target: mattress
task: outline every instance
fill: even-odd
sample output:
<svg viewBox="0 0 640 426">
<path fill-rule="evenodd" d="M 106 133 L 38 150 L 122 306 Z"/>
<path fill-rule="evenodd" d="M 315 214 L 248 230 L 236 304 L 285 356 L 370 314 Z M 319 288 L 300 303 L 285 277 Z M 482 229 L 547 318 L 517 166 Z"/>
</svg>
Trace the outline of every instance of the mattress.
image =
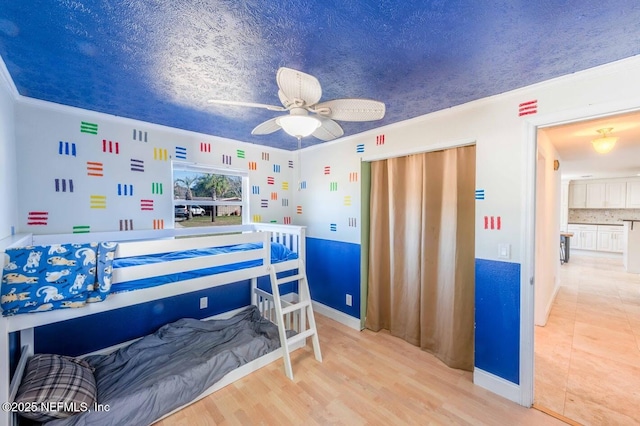
<svg viewBox="0 0 640 426">
<path fill-rule="evenodd" d="M 160 276 L 116 283 L 112 283 L 111 292 L 116 293 L 151 287 L 211 275 L 260 266 L 264 263 L 261 259 L 237 262 L 228 264 Z M 114 270 L 126 267 L 159 263 L 192 258 L 200 256 L 206 256 L 252 250 L 262 250 L 262 243 L 247 243 L 227 246 L 180 251 L 115 259 L 113 263 Z M 297 254 L 280 243 L 271 243 L 271 263 L 277 263 L 290 260 L 297 259 Z"/>
<path fill-rule="evenodd" d="M 90 356 L 84 359 L 93 367 L 97 386 L 97 403 L 109 407 L 109 411 L 88 411 L 68 418 L 45 423 L 52 426 L 72 426 L 95 425 L 110 426 L 151 424 L 155 420 L 195 399 L 229 372 L 280 347 L 277 326 L 261 317 L 257 308 L 252 306 L 228 319 L 203 321 L 187 318 L 165 325 L 155 332 L 111 354 Z"/>
</svg>

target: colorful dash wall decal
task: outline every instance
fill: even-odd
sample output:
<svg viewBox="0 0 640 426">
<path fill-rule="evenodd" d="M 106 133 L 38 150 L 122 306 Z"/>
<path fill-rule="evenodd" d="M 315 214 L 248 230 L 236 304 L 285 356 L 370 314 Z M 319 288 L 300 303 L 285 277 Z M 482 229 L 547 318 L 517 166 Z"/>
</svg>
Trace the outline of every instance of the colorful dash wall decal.
<svg viewBox="0 0 640 426">
<path fill-rule="evenodd" d="M 152 194 L 157 194 L 162 195 L 163 193 L 163 184 L 159 182 L 153 182 L 152 185 Z"/>
<path fill-rule="evenodd" d="M 60 179 L 56 178 L 54 181 L 55 189 L 56 192 L 74 192 L 74 187 L 73 180 L 71 179 Z"/>
<path fill-rule="evenodd" d="M 87 161 L 87 175 L 90 176 L 98 176 L 100 177 L 104 175 L 103 163 L 101 162 L 95 162 Z"/>
<path fill-rule="evenodd" d="M 145 131 L 133 129 L 133 140 L 136 140 L 146 142 L 148 141 L 147 136 L 147 132 Z"/>
<path fill-rule="evenodd" d="M 77 226 L 73 226 L 73 231 L 71 232 L 75 234 L 78 233 L 89 233 L 90 231 L 90 225 L 75 225 Z"/>
<path fill-rule="evenodd" d="M 119 148 L 119 142 L 114 142 L 110 140 L 103 139 L 102 142 L 102 151 L 106 153 L 111 153 L 118 154 L 120 153 Z"/>
<path fill-rule="evenodd" d="M 63 141 L 59 141 L 59 145 L 58 152 L 60 155 L 75 156 L 76 156 L 76 144 L 74 143 L 67 142 Z"/>
<path fill-rule="evenodd" d="M 499 216 L 496 217 L 492 216 L 484 216 L 484 229 L 499 230 L 501 229 L 501 217 Z"/>
<path fill-rule="evenodd" d="M 130 159 L 130 167 L 131 171 L 142 172 L 144 172 L 144 161 L 139 159 Z"/>
<path fill-rule="evenodd" d="M 94 134 L 92 135 L 97 135 L 98 131 L 98 124 L 94 123 L 84 122 L 86 121 L 81 121 L 80 131 L 83 133 Z"/>
<path fill-rule="evenodd" d="M 168 151 L 167 149 L 159 148 L 154 148 L 153 152 L 154 152 L 153 156 L 154 160 L 165 161 L 169 160 L 168 159 Z"/>
<path fill-rule="evenodd" d="M 359 153 L 364 153 L 365 151 L 365 145 L 363 144 L 358 144 L 356 147 L 356 152 Z"/>
<path fill-rule="evenodd" d="M 90 195 L 90 208 L 95 209 L 106 209 L 106 196 L 98 195 Z"/>
<path fill-rule="evenodd" d="M 153 222 L 153 229 L 164 229 L 165 224 L 163 219 L 154 219 Z"/>
<path fill-rule="evenodd" d="M 143 211 L 153 211 L 154 209 L 154 200 L 150 199 L 141 199 L 140 202 L 140 209 Z"/>
<path fill-rule="evenodd" d="M 521 116 L 529 115 L 538 113 L 537 112 L 537 100 L 533 100 L 525 102 L 519 104 L 518 115 Z"/>
<path fill-rule="evenodd" d="M 383 134 L 376 136 L 376 145 L 384 145 L 385 143 L 385 135 Z"/>
<path fill-rule="evenodd" d="M 120 196 L 133 196 L 134 188 L 135 187 L 131 184 L 118 184 L 117 187 L 117 195 Z"/>
<path fill-rule="evenodd" d="M 175 157 L 178 159 L 187 159 L 187 148 L 185 147 L 176 146 L 175 149 Z"/>
<path fill-rule="evenodd" d="M 485 198 L 485 190 L 483 189 L 479 189 L 475 190 L 475 199 L 478 200 L 484 200 Z"/>
<path fill-rule="evenodd" d="M 119 221 L 119 225 L 120 231 L 131 231 L 134 229 L 133 224 L 133 219 L 120 219 Z"/>
<path fill-rule="evenodd" d="M 237 158 L 241 158 L 244 159 L 245 157 L 245 151 L 243 150 L 238 149 L 236 152 L 237 156 Z"/>
<path fill-rule="evenodd" d="M 28 211 L 27 221 L 27 225 L 47 225 L 48 221 L 48 212 L 44 211 L 30 211 L 29 213 Z"/>
</svg>

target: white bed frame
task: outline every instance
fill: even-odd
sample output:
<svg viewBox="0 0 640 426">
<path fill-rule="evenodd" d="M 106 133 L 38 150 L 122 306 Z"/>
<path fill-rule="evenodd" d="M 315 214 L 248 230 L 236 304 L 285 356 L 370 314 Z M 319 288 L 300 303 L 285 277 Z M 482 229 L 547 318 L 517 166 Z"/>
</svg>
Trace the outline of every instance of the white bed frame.
<svg viewBox="0 0 640 426">
<path fill-rule="evenodd" d="M 235 282 L 251 279 L 251 303 L 257 306 L 264 317 L 275 323 L 275 303 L 288 304 L 286 300 L 274 301 L 274 296 L 257 288 L 257 277 L 269 275 L 272 268 L 270 254 L 270 241 L 279 242 L 298 254 L 298 259 L 278 263 L 278 271 L 296 269 L 305 264 L 305 227 L 288 225 L 260 224 L 234 226 L 101 233 L 15 236 L 0 241 L 0 273 L 4 267 L 5 257 L 3 252 L 6 248 L 33 245 L 48 245 L 60 243 L 79 243 L 109 241 L 118 241 L 115 258 L 174 251 L 248 243 L 262 243 L 262 249 L 206 256 L 151 265 L 141 265 L 115 269 L 111 282 L 115 283 L 249 260 L 262 260 L 262 265 L 128 292 L 110 295 L 104 302 L 86 304 L 83 308 L 57 310 L 33 314 L 0 317 L 0 403 L 14 401 L 28 358 L 33 355 L 35 327 L 86 316 Z M 186 406 L 202 398 L 283 356 L 284 349 L 280 348 L 234 370 Z M 20 332 L 21 355 L 12 380 L 10 382 L 9 335 L 14 332 Z M 306 330 L 306 318 L 295 310 L 285 321 L 287 325 L 299 332 Z M 0 411 L 0 425 L 17 425 L 16 415 L 5 411 Z M 108 353 L 130 342 L 126 342 L 92 353 Z M 305 340 L 288 349 L 296 349 L 305 345 Z M 227 317 L 235 314 L 236 310 L 215 317 Z M 185 407 L 184 406 L 169 413 L 165 417 Z M 193 238 L 174 238 L 186 235 Z"/>
</svg>

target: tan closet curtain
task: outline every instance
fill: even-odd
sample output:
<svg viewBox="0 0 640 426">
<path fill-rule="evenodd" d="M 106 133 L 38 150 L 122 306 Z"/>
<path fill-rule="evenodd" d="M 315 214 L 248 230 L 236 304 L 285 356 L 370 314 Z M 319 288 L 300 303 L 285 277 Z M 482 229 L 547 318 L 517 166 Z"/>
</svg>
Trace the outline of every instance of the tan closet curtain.
<svg viewBox="0 0 640 426">
<path fill-rule="evenodd" d="M 386 328 L 393 335 L 399 337 L 432 353 L 450 367 L 468 370 L 473 368 L 474 304 L 474 261 L 475 187 L 475 145 L 379 161 L 371 163 L 371 180 L 369 276 L 367 304 L 366 327 L 375 331 Z"/>
</svg>

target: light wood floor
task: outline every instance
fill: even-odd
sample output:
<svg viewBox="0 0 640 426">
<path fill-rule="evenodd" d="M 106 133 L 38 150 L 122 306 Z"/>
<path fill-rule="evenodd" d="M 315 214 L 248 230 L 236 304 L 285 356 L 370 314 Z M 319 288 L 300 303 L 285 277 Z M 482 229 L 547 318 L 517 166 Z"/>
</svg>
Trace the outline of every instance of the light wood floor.
<svg viewBox="0 0 640 426">
<path fill-rule="evenodd" d="M 535 404 L 543 406 L 585 425 L 627 425 L 640 424 L 640 275 L 625 273 L 621 260 L 576 255 L 572 254 L 570 262 L 561 266 L 560 282 L 561 286 L 555 300 L 546 326 L 535 328 Z"/>
<path fill-rule="evenodd" d="M 248 425 L 314 425 L 319 424 L 370 425 L 452 425 L 559 425 L 563 423 L 539 411 L 522 407 L 472 384 L 472 373 L 448 368 L 434 357 L 386 333 L 359 332 L 316 314 L 323 356 L 323 363 L 316 362 L 310 345 L 293 353 L 295 381 L 285 378 L 281 361 L 277 361 L 224 388 L 208 397 L 159 422 L 156 426 L 237 424 Z"/>
</svg>

